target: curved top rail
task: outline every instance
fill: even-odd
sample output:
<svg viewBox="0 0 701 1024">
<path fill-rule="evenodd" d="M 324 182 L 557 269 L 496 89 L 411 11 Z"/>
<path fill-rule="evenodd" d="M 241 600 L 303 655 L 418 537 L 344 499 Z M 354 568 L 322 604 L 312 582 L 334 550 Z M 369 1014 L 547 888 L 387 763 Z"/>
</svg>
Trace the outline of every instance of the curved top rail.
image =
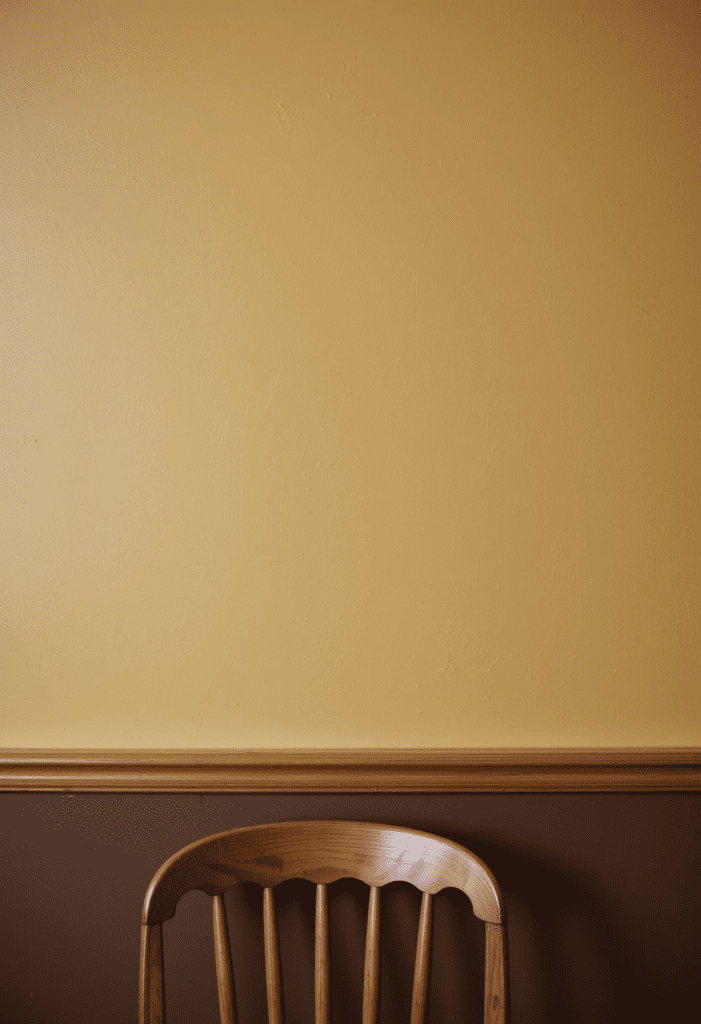
<svg viewBox="0 0 701 1024">
<path fill-rule="evenodd" d="M 142 922 L 152 924 L 173 918 L 179 900 L 188 890 L 199 889 L 212 896 L 221 894 L 240 881 L 252 881 L 268 888 L 293 877 L 319 883 L 329 883 L 343 877 L 353 877 L 375 887 L 399 880 L 408 881 L 423 892 L 434 894 L 445 887 L 458 887 L 470 898 L 475 915 L 488 922 L 501 924 L 503 913 L 502 897 L 497 882 L 489 869 L 477 856 L 455 842 L 427 833 L 397 826 L 351 821 L 298 821 L 251 826 L 227 831 L 204 838 L 180 850 L 163 864 L 152 879 L 144 900 Z"/>
</svg>

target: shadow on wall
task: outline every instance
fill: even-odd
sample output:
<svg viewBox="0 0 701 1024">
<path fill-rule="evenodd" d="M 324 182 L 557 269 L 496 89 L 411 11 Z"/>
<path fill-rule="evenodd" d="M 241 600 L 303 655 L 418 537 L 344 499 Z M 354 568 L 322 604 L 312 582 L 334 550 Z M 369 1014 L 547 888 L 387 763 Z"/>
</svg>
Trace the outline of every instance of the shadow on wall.
<svg viewBox="0 0 701 1024">
<path fill-rule="evenodd" d="M 689 1008 L 698 1002 L 698 967 L 688 945 L 686 958 L 673 955 L 655 960 L 655 970 L 646 970 L 646 957 L 641 957 L 635 943 L 648 941 L 652 936 L 635 936 L 614 906 L 594 887 L 572 872 L 512 850 L 480 844 L 480 856 L 487 861 L 500 882 L 505 899 L 509 964 L 510 1006 L 518 1009 L 512 1024 L 543 1024 L 627 1021 L 656 1021 L 669 1019 L 670 1007 Z M 650 898 L 644 887 L 639 892 L 640 901 Z"/>
</svg>

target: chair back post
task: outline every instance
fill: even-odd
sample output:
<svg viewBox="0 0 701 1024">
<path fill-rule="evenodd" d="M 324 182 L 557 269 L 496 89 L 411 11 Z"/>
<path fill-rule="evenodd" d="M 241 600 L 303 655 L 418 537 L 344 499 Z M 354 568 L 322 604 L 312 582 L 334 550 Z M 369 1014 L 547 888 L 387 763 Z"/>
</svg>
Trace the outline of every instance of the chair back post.
<svg viewBox="0 0 701 1024">
<path fill-rule="evenodd" d="M 485 1024 L 505 1024 L 506 1018 L 505 954 L 504 928 L 502 924 L 486 922 L 485 960 L 485 1009 L 484 1018 Z"/>
<path fill-rule="evenodd" d="M 164 983 L 162 922 L 152 924 L 142 924 L 141 933 L 139 995 L 139 1024 L 166 1024 L 165 994 Z"/>
</svg>

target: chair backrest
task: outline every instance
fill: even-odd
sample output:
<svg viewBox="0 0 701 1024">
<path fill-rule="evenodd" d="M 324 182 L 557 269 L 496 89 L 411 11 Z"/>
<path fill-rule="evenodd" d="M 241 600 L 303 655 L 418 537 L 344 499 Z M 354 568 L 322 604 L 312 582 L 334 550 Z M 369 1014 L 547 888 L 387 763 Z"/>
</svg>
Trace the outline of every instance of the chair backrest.
<svg viewBox="0 0 701 1024">
<path fill-rule="evenodd" d="M 199 889 L 211 896 L 217 983 L 222 1024 L 237 1024 L 237 1011 L 229 937 L 223 893 L 240 881 L 254 881 L 263 887 L 263 916 L 266 978 L 269 1024 L 282 1024 L 279 956 L 273 886 L 294 877 L 316 883 L 315 947 L 315 1024 L 330 1024 L 327 884 L 343 877 L 357 878 L 370 886 L 365 957 L 362 1024 L 377 1024 L 380 950 L 380 886 L 401 879 L 422 890 L 410 1024 L 423 1024 L 426 1000 L 433 896 L 444 887 L 456 887 L 468 895 L 475 915 L 486 922 L 484 1024 L 504 1024 L 506 1017 L 503 905 L 498 885 L 488 867 L 470 851 L 447 839 L 406 828 L 378 824 L 341 821 L 299 821 L 252 826 L 215 834 L 189 845 L 167 860 L 155 874 L 143 903 L 140 970 L 140 1024 L 165 1024 L 162 923 L 174 916 L 179 899 L 190 890 Z"/>
</svg>

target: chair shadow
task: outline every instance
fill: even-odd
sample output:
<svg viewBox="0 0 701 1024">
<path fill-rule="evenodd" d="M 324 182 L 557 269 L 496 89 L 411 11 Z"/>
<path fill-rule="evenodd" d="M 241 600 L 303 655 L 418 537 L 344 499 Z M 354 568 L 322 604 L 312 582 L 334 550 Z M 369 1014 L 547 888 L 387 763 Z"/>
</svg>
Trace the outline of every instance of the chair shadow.
<svg viewBox="0 0 701 1024">
<path fill-rule="evenodd" d="M 513 849 L 482 843 L 474 852 L 488 863 L 499 883 L 504 897 L 507 944 L 507 996 L 509 1011 L 507 1024 L 583 1024 L 595 1021 L 599 1024 L 613 1024 L 624 1019 L 653 1020 L 646 1005 L 645 987 L 625 957 L 625 940 L 617 935 L 613 919 L 604 902 L 577 876 Z"/>
</svg>

